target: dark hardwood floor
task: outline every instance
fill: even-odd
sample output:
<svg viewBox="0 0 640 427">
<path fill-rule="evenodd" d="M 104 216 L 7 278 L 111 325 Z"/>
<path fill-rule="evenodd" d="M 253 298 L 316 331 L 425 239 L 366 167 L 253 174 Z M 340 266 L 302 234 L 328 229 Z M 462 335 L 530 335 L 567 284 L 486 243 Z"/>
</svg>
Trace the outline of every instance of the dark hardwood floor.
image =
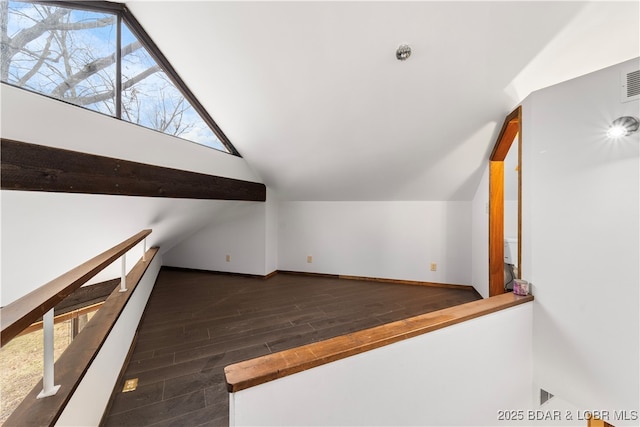
<svg viewBox="0 0 640 427">
<path fill-rule="evenodd" d="M 394 284 L 280 273 L 266 280 L 228 275 L 162 268 L 140 326 L 138 339 L 124 377 L 116 386 L 117 394 L 104 422 L 105 426 L 228 426 L 228 398 L 223 370 L 229 364 L 428 312 L 480 299 L 479 294 L 471 290 Z M 121 393 L 124 380 L 138 377 L 138 386 L 136 391 Z"/>
</svg>

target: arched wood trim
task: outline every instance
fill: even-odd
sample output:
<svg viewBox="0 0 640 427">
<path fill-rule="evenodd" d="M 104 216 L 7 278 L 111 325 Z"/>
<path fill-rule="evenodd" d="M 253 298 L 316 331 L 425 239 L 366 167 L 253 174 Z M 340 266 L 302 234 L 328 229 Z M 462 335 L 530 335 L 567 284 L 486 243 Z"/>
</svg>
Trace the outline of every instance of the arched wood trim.
<svg viewBox="0 0 640 427">
<path fill-rule="evenodd" d="M 506 117 L 490 157 L 489 196 L 489 297 L 504 293 L 504 166 L 504 160 L 517 134 L 519 151 L 518 158 L 518 270 L 517 276 L 521 278 L 521 220 L 522 216 L 521 205 L 521 139 L 521 107 L 519 106 Z"/>
</svg>

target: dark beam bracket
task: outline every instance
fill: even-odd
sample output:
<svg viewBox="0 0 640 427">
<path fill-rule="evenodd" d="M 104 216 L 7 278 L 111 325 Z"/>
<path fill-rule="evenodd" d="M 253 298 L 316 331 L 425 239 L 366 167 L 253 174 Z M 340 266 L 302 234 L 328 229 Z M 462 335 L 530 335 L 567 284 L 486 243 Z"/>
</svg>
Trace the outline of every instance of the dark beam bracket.
<svg viewBox="0 0 640 427">
<path fill-rule="evenodd" d="M 56 192 L 155 197 L 225 200 L 256 201 L 266 202 L 266 188 L 264 184 L 174 169 L 62 149 L 26 143 L 2 138 L 1 143 L 0 181 L 1 189 L 9 190 Z"/>
</svg>

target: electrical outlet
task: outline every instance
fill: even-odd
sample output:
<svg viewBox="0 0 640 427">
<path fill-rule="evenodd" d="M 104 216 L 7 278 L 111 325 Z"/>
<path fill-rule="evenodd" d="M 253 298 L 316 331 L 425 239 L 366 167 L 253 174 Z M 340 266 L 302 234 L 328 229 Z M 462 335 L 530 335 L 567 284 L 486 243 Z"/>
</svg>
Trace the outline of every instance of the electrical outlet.
<svg viewBox="0 0 640 427">
<path fill-rule="evenodd" d="M 437 263 L 431 263 L 430 266 L 430 270 L 433 271 L 437 271 Z"/>
<path fill-rule="evenodd" d="M 312 263 L 313 261 L 313 257 L 310 255 L 308 255 L 307 258 L 307 263 Z"/>
<path fill-rule="evenodd" d="M 231 260 L 231 256 L 232 255 L 228 254 L 226 256 L 226 262 L 230 262 Z"/>
</svg>

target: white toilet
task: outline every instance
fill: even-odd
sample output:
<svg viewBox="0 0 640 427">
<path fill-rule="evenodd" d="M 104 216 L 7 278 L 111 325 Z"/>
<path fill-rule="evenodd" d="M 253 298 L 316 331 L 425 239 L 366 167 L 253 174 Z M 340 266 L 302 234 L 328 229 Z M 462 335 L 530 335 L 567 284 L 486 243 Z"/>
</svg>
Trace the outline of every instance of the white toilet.
<svg viewBox="0 0 640 427">
<path fill-rule="evenodd" d="M 504 240 L 504 286 L 506 291 L 513 291 L 513 284 L 516 277 L 516 273 L 518 266 L 518 238 L 506 237 Z"/>
<path fill-rule="evenodd" d="M 504 239 L 504 263 L 512 265 L 517 267 L 518 257 L 518 239 L 516 238 L 508 237 Z"/>
</svg>

